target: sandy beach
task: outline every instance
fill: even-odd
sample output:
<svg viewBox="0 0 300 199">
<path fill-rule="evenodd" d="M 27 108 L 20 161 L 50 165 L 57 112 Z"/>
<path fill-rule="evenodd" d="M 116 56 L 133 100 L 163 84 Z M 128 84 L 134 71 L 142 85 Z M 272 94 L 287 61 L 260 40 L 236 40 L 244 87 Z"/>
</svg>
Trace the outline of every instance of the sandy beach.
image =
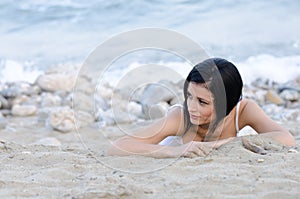
<svg viewBox="0 0 300 199">
<path fill-rule="evenodd" d="M 266 155 L 257 154 L 243 148 L 240 138 L 214 151 L 208 157 L 168 159 L 158 159 L 137 156 L 123 157 L 105 157 L 105 151 L 110 141 L 122 135 L 119 126 L 111 126 L 100 129 L 94 125 L 83 128 L 79 131 L 63 133 L 46 128 L 36 117 L 10 117 L 6 128 L 0 131 L 1 142 L 0 197 L 5 198 L 267 198 L 298 198 L 300 194 L 300 151 L 299 147 L 300 139 L 299 123 L 291 121 L 283 124 L 292 131 L 297 140 L 297 146 L 290 148 L 274 145 L 269 148 Z M 106 136 L 108 131 L 110 136 Z"/>
</svg>

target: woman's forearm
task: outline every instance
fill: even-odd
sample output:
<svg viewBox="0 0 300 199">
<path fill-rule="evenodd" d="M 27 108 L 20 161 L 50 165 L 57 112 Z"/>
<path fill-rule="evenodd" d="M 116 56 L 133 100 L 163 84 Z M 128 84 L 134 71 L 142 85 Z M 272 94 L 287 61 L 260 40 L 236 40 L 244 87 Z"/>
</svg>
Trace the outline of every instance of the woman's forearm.
<svg viewBox="0 0 300 199">
<path fill-rule="evenodd" d="M 107 152 L 107 155 L 116 155 L 120 156 L 137 155 L 152 157 L 157 158 L 167 158 L 174 157 L 176 156 L 175 151 L 176 151 L 175 147 L 169 146 L 163 146 L 156 144 L 151 144 L 140 142 L 128 137 L 124 137 L 114 142 L 109 148 Z"/>
<path fill-rule="evenodd" d="M 277 141 L 282 144 L 285 145 L 289 146 L 293 146 L 297 144 L 296 143 L 294 138 L 289 132 L 277 131 L 273 131 L 275 132 L 260 133 L 258 136 L 269 138 L 270 138 Z"/>
<path fill-rule="evenodd" d="M 290 133 L 281 131 L 275 131 L 273 132 L 261 133 L 256 136 L 258 136 L 264 138 L 270 138 L 284 145 L 291 146 L 297 145 L 296 144 L 295 140 L 293 137 Z M 210 147 L 215 149 L 218 148 L 224 144 L 228 143 L 229 142 L 235 138 L 236 137 L 229 137 L 231 138 L 222 139 L 220 140 L 207 142 L 207 145 Z"/>
</svg>

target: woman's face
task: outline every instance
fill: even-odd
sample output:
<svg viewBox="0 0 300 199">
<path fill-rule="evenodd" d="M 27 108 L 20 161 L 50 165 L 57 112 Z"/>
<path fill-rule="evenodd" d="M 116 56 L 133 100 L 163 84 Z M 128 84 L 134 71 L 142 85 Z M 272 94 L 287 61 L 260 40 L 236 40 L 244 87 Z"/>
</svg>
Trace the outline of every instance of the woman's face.
<svg viewBox="0 0 300 199">
<path fill-rule="evenodd" d="M 190 82 L 187 89 L 187 105 L 190 116 L 190 120 L 192 124 L 197 125 L 201 125 L 210 124 L 211 120 L 212 122 L 215 117 L 215 114 L 213 100 L 212 94 L 205 86 L 205 84 L 201 84 L 192 82 Z"/>
</svg>

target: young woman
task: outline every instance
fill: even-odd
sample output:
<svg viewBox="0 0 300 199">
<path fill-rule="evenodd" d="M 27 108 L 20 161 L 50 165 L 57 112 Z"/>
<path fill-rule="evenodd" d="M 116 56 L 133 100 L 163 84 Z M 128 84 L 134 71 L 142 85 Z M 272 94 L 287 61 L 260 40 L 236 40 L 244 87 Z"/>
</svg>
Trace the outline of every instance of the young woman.
<svg viewBox="0 0 300 199">
<path fill-rule="evenodd" d="M 213 148 L 217 148 L 235 138 L 239 130 L 248 125 L 252 127 L 259 135 L 256 136 L 268 137 L 288 146 L 295 145 L 295 141 L 291 134 L 285 129 L 270 119 L 254 101 L 242 98 L 242 91 L 243 83 L 240 75 L 236 67 L 230 62 L 224 59 L 218 58 L 210 58 L 198 64 L 192 69 L 187 78 L 184 85 L 184 101 L 183 105 L 175 106 L 171 108 L 165 117 L 142 129 L 130 136 L 125 136 L 115 141 L 108 150 L 108 155 L 133 155 L 135 154 L 160 158 L 186 156 L 184 157 L 203 156 L 209 153 Z"/>
</svg>

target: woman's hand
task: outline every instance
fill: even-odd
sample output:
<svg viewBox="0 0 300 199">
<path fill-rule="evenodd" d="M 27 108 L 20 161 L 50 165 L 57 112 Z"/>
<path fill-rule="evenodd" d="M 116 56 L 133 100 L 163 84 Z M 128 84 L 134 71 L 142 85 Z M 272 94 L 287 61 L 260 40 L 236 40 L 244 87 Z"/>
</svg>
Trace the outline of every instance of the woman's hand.
<svg viewBox="0 0 300 199">
<path fill-rule="evenodd" d="M 192 158 L 197 157 L 202 157 L 206 156 L 211 152 L 213 148 L 206 142 L 202 142 L 192 141 L 177 147 L 177 148 L 175 151 L 175 152 L 178 156 L 177 157 L 181 156 L 184 157 Z"/>
</svg>

